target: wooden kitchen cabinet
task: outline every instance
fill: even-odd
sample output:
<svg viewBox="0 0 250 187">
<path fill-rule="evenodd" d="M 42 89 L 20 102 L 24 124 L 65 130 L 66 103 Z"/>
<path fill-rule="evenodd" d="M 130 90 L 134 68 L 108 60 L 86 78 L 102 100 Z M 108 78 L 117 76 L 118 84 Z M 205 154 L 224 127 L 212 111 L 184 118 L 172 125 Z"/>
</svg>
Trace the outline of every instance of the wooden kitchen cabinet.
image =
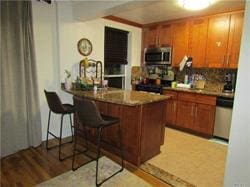
<svg viewBox="0 0 250 187">
<path fill-rule="evenodd" d="M 163 93 L 165 95 L 171 96 L 171 98 L 167 100 L 166 105 L 166 123 L 171 125 L 175 125 L 176 123 L 177 107 L 177 92 L 173 91 L 168 91 L 164 90 Z"/>
<path fill-rule="evenodd" d="M 182 60 L 185 55 L 188 55 L 188 38 L 189 26 L 189 22 L 187 21 L 180 21 L 182 22 L 177 22 L 172 24 L 173 30 L 173 39 L 172 56 L 172 66 L 179 66 L 180 61 Z"/>
<path fill-rule="evenodd" d="M 165 25 L 161 25 L 159 28 L 159 41 L 158 39 L 159 43 L 159 46 L 162 47 L 167 47 L 172 46 L 172 41 L 173 37 L 172 30 L 172 25 L 170 24 L 163 24 Z"/>
<path fill-rule="evenodd" d="M 176 125 L 183 128 L 194 130 L 193 124 L 194 122 L 194 117 L 195 103 L 186 101 L 178 101 L 178 107 L 177 118 Z"/>
<path fill-rule="evenodd" d="M 207 41 L 206 60 L 209 67 L 218 68 L 237 68 L 238 61 L 239 55 L 241 38 L 242 32 L 243 16 L 243 12 L 238 12 L 230 14 L 223 15 L 213 16 L 209 18 L 208 36 Z"/>
<path fill-rule="evenodd" d="M 205 95 L 201 94 L 185 92 L 168 90 L 163 90 L 163 95 L 167 95 L 172 97 L 166 101 L 166 126 L 172 127 L 190 132 L 194 132 L 207 137 L 211 137 L 213 134 L 214 122 L 215 118 L 216 96 Z"/>
<path fill-rule="evenodd" d="M 240 49 L 241 40 L 243 24 L 244 13 L 243 12 L 239 12 L 237 13 L 233 13 L 231 16 L 230 28 L 229 35 L 228 52 L 227 67 L 232 68 L 237 68 L 238 64 L 239 55 Z"/>
<path fill-rule="evenodd" d="M 155 47 L 163 47 L 172 46 L 172 25 L 170 24 L 166 24 L 162 25 L 153 26 L 145 28 L 144 29 L 144 48 Z"/>
<path fill-rule="evenodd" d="M 222 15 L 217 16 L 213 16 L 209 18 L 208 36 L 207 40 L 206 61 L 209 67 L 220 68 L 224 67 L 225 64 L 227 59 L 226 58 L 227 52 L 228 38 L 230 22 L 230 15 Z"/>
<path fill-rule="evenodd" d="M 192 19 L 190 22 L 189 40 L 188 47 L 188 55 L 192 57 L 193 59 L 192 66 L 197 68 L 202 67 L 207 67 L 207 65 L 205 59 L 206 47 L 207 39 L 208 19 L 209 18 L 195 18 L 197 19 Z"/>
<path fill-rule="evenodd" d="M 146 48 L 153 47 L 157 47 L 158 45 L 158 27 L 156 26 L 153 26 L 145 28 L 143 30 L 143 47 Z"/>
<path fill-rule="evenodd" d="M 172 46 L 172 66 L 177 67 L 185 55 L 193 57 L 193 67 L 199 68 L 203 67 L 216 68 L 237 68 L 240 49 L 243 21 L 244 15 L 244 11 L 235 11 L 233 12 L 213 15 L 209 16 L 197 17 L 174 21 L 168 21 L 163 23 L 147 26 L 143 30 L 143 48 L 148 47 L 159 47 Z"/>
<path fill-rule="evenodd" d="M 215 96 L 211 96 L 192 93 L 188 93 L 182 92 L 178 94 L 178 102 L 176 122 L 176 126 L 182 128 L 198 133 L 203 134 L 207 136 L 212 136 L 213 132 L 215 113 L 216 98 Z"/>
<path fill-rule="evenodd" d="M 211 135 L 213 134 L 214 121 L 215 113 L 215 106 L 211 105 L 203 104 L 199 104 L 199 102 L 196 106 L 194 113 L 195 117 L 193 128 L 198 132 L 199 132 Z"/>
</svg>

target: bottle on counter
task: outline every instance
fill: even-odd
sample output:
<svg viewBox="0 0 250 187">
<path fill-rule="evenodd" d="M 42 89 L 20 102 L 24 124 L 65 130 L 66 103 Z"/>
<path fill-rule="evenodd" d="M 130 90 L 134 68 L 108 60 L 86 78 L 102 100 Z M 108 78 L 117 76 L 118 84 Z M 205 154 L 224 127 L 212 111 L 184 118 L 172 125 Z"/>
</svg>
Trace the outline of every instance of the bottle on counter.
<svg viewBox="0 0 250 187">
<path fill-rule="evenodd" d="M 184 78 L 184 84 L 188 84 L 188 75 L 185 75 Z"/>
<path fill-rule="evenodd" d="M 94 85 L 93 90 L 95 95 L 97 92 L 97 85 Z"/>
</svg>

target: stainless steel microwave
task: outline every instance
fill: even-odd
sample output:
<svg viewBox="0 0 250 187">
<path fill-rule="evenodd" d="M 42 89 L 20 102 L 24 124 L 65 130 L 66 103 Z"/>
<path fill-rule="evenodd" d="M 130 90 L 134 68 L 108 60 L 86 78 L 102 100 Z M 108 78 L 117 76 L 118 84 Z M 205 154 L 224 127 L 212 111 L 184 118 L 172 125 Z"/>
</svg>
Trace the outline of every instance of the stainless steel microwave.
<svg viewBox="0 0 250 187">
<path fill-rule="evenodd" d="M 144 53 L 144 57 L 145 65 L 171 65 L 171 47 L 162 47 L 160 48 L 145 48 Z"/>
</svg>

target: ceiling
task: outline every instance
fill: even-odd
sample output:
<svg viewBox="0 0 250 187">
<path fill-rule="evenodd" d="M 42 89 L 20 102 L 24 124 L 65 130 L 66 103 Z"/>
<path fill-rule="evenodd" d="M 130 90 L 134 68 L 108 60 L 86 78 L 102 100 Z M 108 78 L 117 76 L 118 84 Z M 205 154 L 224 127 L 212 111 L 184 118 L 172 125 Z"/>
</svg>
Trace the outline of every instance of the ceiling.
<svg viewBox="0 0 250 187">
<path fill-rule="evenodd" d="M 125 10 L 120 7 L 119 11 L 114 11 L 116 12 L 111 15 L 121 18 L 141 24 L 148 24 L 150 23 L 176 19 L 193 16 L 212 14 L 222 12 L 230 11 L 234 10 L 243 9 L 245 5 L 245 0 L 217 0 L 209 7 L 203 10 L 197 11 L 189 11 L 184 9 L 177 4 L 176 0 L 159 0 L 157 1 L 129 1 L 130 5 L 135 2 L 137 6 L 127 6 Z M 140 5 L 141 2 L 141 7 Z"/>
<path fill-rule="evenodd" d="M 81 0 L 83 1 L 70 0 L 73 8 L 73 13 L 76 20 L 85 21 L 107 16 L 111 15 L 134 22 L 140 24 L 148 24 L 150 23 L 176 19 L 187 17 L 203 15 L 211 14 L 230 11 L 235 10 L 244 9 L 245 4 L 245 0 L 212 0 L 216 1 L 209 7 L 203 10 L 197 11 L 189 11 L 184 9 L 177 4 L 176 0 L 91 0 Z M 59 3 L 67 3 L 64 1 L 56 0 Z M 203 0 L 196 0 L 199 1 Z"/>
</svg>

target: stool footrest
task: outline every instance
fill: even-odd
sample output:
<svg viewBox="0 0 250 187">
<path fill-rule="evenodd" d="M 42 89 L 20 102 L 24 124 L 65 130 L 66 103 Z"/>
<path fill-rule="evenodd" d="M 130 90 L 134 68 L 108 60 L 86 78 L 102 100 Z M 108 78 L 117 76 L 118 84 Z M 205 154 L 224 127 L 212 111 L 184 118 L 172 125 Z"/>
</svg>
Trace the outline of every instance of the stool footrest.
<svg viewBox="0 0 250 187">
<path fill-rule="evenodd" d="M 49 147 L 46 147 L 47 150 L 53 149 L 54 148 L 59 147 L 59 144 Z M 72 141 L 74 140 L 69 140 L 71 141 L 61 143 L 61 146 L 66 144 L 74 142 Z M 59 141 L 59 137 L 57 140 Z"/>
<path fill-rule="evenodd" d="M 114 176 L 123 171 L 124 168 L 122 166 L 121 169 L 117 171 L 113 174 L 106 178 L 100 182 L 95 185 L 98 186 L 99 186 Z"/>
</svg>

